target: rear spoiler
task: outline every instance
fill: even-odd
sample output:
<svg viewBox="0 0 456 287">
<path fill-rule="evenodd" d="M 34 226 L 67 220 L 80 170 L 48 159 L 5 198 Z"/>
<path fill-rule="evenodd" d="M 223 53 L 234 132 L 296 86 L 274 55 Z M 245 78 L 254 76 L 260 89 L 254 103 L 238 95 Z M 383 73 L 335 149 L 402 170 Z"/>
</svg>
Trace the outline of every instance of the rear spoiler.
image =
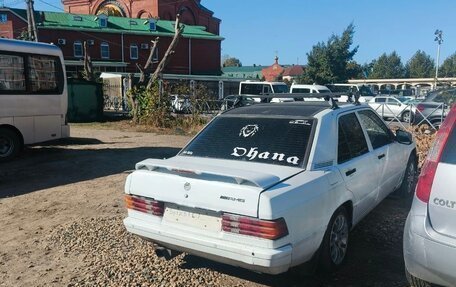
<svg viewBox="0 0 456 287">
<path fill-rule="evenodd" d="M 199 164 L 191 164 L 184 162 L 175 160 L 172 158 L 167 160 L 155 159 L 148 159 L 136 164 L 136 170 L 145 170 L 177 174 L 189 176 L 206 177 L 212 177 L 225 178 L 235 182 L 240 185 L 246 185 L 255 186 L 264 189 L 268 188 L 280 181 L 280 178 L 275 175 L 257 171 L 248 171 L 240 169 L 221 167 L 211 165 Z"/>
</svg>

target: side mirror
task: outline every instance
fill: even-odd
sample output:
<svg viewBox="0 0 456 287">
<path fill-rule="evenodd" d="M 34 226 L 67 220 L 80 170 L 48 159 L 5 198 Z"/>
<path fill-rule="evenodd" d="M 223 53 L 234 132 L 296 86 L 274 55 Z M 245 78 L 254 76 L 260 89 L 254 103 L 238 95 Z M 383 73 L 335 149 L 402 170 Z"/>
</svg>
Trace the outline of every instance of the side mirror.
<svg viewBox="0 0 456 287">
<path fill-rule="evenodd" d="M 396 141 L 402 144 L 404 144 L 409 145 L 413 143 L 413 141 L 412 134 L 408 132 L 401 130 L 397 130 L 396 133 Z"/>
</svg>

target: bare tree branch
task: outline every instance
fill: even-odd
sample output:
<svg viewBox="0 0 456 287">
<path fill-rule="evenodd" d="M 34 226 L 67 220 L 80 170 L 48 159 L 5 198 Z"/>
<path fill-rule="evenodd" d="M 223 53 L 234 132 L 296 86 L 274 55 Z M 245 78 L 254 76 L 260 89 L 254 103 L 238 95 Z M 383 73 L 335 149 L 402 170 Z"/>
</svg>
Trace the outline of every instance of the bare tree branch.
<svg viewBox="0 0 456 287">
<path fill-rule="evenodd" d="M 186 25 L 180 24 L 180 14 L 176 15 L 175 27 L 175 31 L 173 39 L 163 57 L 152 76 L 149 80 L 147 87 L 150 88 L 155 81 L 160 78 L 162 73 L 164 69 L 167 65 L 169 61 L 171 56 L 175 53 L 175 49 L 179 41 L 185 26 Z"/>
<path fill-rule="evenodd" d="M 138 84 L 139 85 L 140 85 L 144 84 L 147 78 L 149 77 L 150 71 L 152 67 L 153 61 L 153 57 L 157 46 L 159 42 L 159 37 L 156 37 L 155 40 L 151 40 L 152 46 L 151 46 L 149 55 L 145 65 L 143 69 L 140 64 L 136 63 L 136 65 L 140 71 L 140 78 Z"/>
</svg>

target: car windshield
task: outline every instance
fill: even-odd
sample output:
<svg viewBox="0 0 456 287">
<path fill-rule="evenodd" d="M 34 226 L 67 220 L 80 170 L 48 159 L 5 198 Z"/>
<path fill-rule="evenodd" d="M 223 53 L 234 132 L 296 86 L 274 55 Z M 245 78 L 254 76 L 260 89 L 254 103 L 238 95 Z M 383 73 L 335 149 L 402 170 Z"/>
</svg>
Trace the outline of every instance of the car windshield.
<svg viewBox="0 0 456 287">
<path fill-rule="evenodd" d="M 405 102 L 409 101 L 409 99 L 405 97 L 396 97 L 396 99 L 403 103 L 407 103 Z"/>
<path fill-rule="evenodd" d="M 359 89 L 360 94 L 363 96 L 374 96 L 374 95 L 369 87 L 365 86 L 360 86 Z"/>
<path fill-rule="evenodd" d="M 289 91 L 288 86 L 284 84 L 285 85 L 279 84 L 274 84 L 273 86 L 272 84 L 274 91 L 274 93 L 289 93 Z"/>
<path fill-rule="evenodd" d="M 437 91 L 430 95 L 426 100 L 427 101 L 432 101 L 440 103 L 444 103 L 448 105 L 453 105 L 451 104 L 456 103 L 456 89 L 448 89 L 450 90 Z"/>
<path fill-rule="evenodd" d="M 312 130 L 314 123 L 314 119 L 290 118 L 239 117 L 225 116 L 216 118 L 191 142 L 180 152 L 180 156 L 189 156 L 254 162 L 297 167 L 303 167 L 306 153 L 311 142 Z"/>
<path fill-rule="evenodd" d="M 322 89 L 317 91 L 319 92 L 317 93 L 330 93 L 332 92 L 328 89 Z"/>
</svg>

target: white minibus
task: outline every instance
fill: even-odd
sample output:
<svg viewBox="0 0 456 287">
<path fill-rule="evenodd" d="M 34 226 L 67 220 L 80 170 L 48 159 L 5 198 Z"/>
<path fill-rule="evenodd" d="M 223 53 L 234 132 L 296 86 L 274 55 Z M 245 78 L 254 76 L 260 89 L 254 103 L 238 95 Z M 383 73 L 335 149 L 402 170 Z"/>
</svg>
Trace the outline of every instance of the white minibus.
<svg viewBox="0 0 456 287">
<path fill-rule="evenodd" d="M 4 39 L 0 39 L 0 162 L 9 160 L 18 154 L 23 145 L 37 143 L 69 136 L 69 128 L 66 117 L 68 103 L 66 77 L 61 49 L 56 46 L 50 44 Z"/>
</svg>

